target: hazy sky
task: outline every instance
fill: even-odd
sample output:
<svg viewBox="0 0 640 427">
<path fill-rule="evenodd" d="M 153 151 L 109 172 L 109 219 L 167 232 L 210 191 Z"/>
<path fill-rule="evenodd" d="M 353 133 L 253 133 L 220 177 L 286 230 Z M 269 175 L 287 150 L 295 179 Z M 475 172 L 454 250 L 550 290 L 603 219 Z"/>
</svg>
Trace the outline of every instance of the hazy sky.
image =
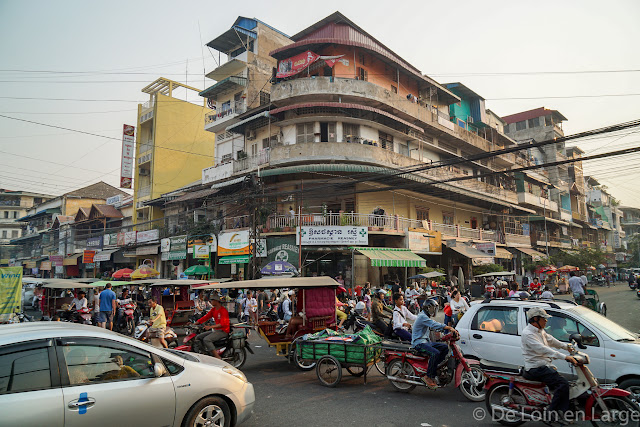
<svg viewBox="0 0 640 427">
<path fill-rule="evenodd" d="M 315 2 L 267 1 L 220 2 L 206 1 L 0 1 L 0 114 L 121 139 L 122 124 L 135 124 L 137 104 L 148 99 L 140 90 L 161 75 L 202 89 L 214 83 L 203 79 L 203 70 L 210 71 L 215 65 L 212 53 L 203 45 L 230 27 L 238 15 L 256 17 L 290 36 L 338 10 L 423 72 L 442 83 L 460 81 L 487 99 L 486 106 L 502 116 L 542 106 L 560 111 L 568 119 L 563 128 L 569 134 L 640 118 L 640 59 L 638 44 L 640 37 L 640 1 L 460 1 L 456 2 L 412 1 L 333 1 Z M 121 142 L 12 120 L 0 117 L 0 188 L 59 194 L 99 180 L 118 186 Z M 640 207 L 640 196 L 634 187 L 640 177 L 640 154 L 585 164 L 586 173 L 593 173 L 625 205 Z M 603 138 L 580 142 L 579 146 L 589 154 L 639 145 L 640 133 L 625 132 L 614 138 Z M 617 71 L 604 73 L 587 73 L 583 71 Z M 637 96 L 598 96 L 632 94 Z M 24 71 L 55 71 L 59 73 Z"/>
</svg>

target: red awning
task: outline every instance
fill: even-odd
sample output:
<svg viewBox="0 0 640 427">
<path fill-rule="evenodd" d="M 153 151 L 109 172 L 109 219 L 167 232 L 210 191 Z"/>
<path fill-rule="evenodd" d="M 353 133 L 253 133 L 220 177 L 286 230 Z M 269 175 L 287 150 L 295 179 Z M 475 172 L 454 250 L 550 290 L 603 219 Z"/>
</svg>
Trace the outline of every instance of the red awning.
<svg viewBox="0 0 640 427">
<path fill-rule="evenodd" d="M 383 115 L 399 122 L 420 132 L 424 132 L 424 130 L 418 126 L 404 120 L 394 115 L 382 110 L 364 105 L 350 103 L 330 102 L 311 102 L 313 103 L 295 104 L 282 107 L 271 110 L 270 113 L 272 115 L 289 110 L 301 108 L 320 107 L 327 107 L 340 108 L 364 110 L 373 112 L 377 114 Z"/>
</svg>

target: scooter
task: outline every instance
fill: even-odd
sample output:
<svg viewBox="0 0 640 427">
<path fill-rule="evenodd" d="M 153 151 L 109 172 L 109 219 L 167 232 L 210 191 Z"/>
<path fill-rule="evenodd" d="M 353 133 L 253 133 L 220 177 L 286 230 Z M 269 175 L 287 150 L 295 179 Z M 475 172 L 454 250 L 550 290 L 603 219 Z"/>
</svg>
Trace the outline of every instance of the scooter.
<svg viewBox="0 0 640 427">
<path fill-rule="evenodd" d="M 640 290 L 639 288 L 636 292 L 638 298 L 640 298 Z"/>
<path fill-rule="evenodd" d="M 149 327 L 150 329 L 149 321 L 143 319 L 135 328 L 133 337 L 138 340 L 148 343 L 156 347 L 162 347 L 158 338 L 154 336 L 150 336 Z M 176 348 L 178 344 L 178 336 L 172 328 L 166 326 L 164 335 L 164 339 L 167 344 L 168 348 Z"/>
<path fill-rule="evenodd" d="M 135 327 L 135 314 L 136 308 L 135 304 L 131 303 L 127 303 L 118 309 L 118 319 L 114 327 L 117 331 L 125 335 L 130 336 L 133 334 Z"/>
<path fill-rule="evenodd" d="M 523 367 L 493 363 L 489 366 L 485 365 L 486 385 L 486 406 L 493 419 L 504 425 L 516 426 L 528 421 L 557 421 L 553 419 L 543 419 L 551 414 L 543 412 L 552 399 L 552 394 L 544 383 L 525 379 Z M 585 421 L 590 420 L 593 425 L 605 424 L 624 425 L 630 421 L 640 419 L 640 408 L 630 392 L 617 388 L 613 385 L 600 385 L 587 366 L 591 362 L 588 355 L 578 351 L 572 346 L 568 352 L 577 360 L 576 372 L 577 380 L 570 382 L 570 414 L 583 416 Z M 586 349 L 579 334 L 572 334 L 569 341 L 581 349 Z"/>
<path fill-rule="evenodd" d="M 456 343 L 460 338 L 458 332 L 452 332 L 443 336 L 440 340 L 448 344 L 448 352 L 445 358 L 437 367 L 435 381 L 439 388 L 444 387 L 455 380 L 455 385 L 469 401 L 479 402 L 485 399 L 485 393 L 484 389 L 485 379 L 484 374 L 477 361 L 470 359 L 465 359 L 459 347 Z M 425 379 L 428 366 L 429 356 L 423 354 L 409 346 L 384 345 L 385 356 L 386 376 L 397 390 L 404 392 L 409 392 L 417 386 L 427 386 Z"/>
<path fill-rule="evenodd" d="M 82 307 L 82 308 L 76 311 L 76 322 L 79 323 L 83 324 L 92 325 L 93 323 L 93 316 L 91 312 L 91 309 L 87 307 Z"/>
<path fill-rule="evenodd" d="M 230 332 L 227 337 L 214 342 L 215 350 L 222 359 L 238 369 L 244 365 L 247 357 L 247 352 L 254 354 L 247 341 L 247 337 L 252 326 L 247 324 L 240 323 L 231 326 Z M 186 327 L 188 334 L 183 340 L 183 344 L 174 348 L 177 350 L 202 354 L 209 355 L 209 352 L 205 349 L 204 345 L 200 340 L 196 339 L 197 335 L 204 331 L 204 325 L 196 324 L 191 323 Z"/>
</svg>

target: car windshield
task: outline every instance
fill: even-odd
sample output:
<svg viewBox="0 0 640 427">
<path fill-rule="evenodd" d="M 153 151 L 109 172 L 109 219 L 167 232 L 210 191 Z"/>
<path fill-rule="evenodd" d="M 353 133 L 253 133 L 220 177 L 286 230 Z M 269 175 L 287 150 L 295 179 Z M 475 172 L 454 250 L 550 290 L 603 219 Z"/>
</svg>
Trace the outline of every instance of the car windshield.
<svg viewBox="0 0 640 427">
<path fill-rule="evenodd" d="M 638 339 L 638 335 L 630 331 L 618 324 L 594 311 L 582 306 L 576 306 L 567 310 L 572 312 L 581 318 L 586 320 L 610 338 L 617 341 L 620 340 L 624 341 L 629 340 L 634 341 Z"/>
<path fill-rule="evenodd" d="M 172 354 L 173 355 L 183 358 L 183 359 L 195 362 L 199 362 L 199 359 L 185 352 L 180 351 L 172 349 L 161 349 Z"/>
</svg>

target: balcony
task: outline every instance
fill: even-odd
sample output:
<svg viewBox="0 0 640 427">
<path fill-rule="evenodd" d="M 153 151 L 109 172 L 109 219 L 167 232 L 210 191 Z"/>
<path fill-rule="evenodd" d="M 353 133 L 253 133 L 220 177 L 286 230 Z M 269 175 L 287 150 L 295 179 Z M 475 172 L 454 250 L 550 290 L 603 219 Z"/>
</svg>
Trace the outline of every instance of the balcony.
<svg viewBox="0 0 640 427">
<path fill-rule="evenodd" d="M 139 187 L 137 191 L 137 198 L 140 198 L 148 196 L 151 194 L 151 186 L 149 185 L 147 186 Z"/>
<path fill-rule="evenodd" d="M 0 206 L 3 207 L 19 207 L 21 206 L 19 197 L 18 199 L 10 199 L 0 200 Z"/>
<path fill-rule="evenodd" d="M 213 112 L 205 115 L 205 130 L 212 132 L 221 132 L 229 125 L 233 124 L 231 119 L 235 118 L 238 115 L 246 112 L 246 106 L 243 102 L 239 102 L 232 108 L 225 109 L 217 113 Z"/>
<path fill-rule="evenodd" d="M 215 166 L 203 169 L 202 172 L 202 183 L 205 184 L 212 183 L 232 176 L 234 170 L 232 161 L 227 161 L 229 162 L 219 164 Z"/>
<path fill-rule="evenodd" d="M 268 148 L 260 151 L 259 155 L 251 156 L 247 157 L 233 161 L 233 173 L 244 172 L 250 172 L 256 169 L 260 166 L 265 165 L 269 163 L 270 155 L 270 149 Z"/>
<path fill-rule="evenodd" d="M 566 221 L 571 222 L 573 218 L 572 213 L 570 210 L 562 209 L 561 207 L 560 212 L 560 219 Z"/>
<path fill-rule="evenodd" d="M 440 135 L 438 139 L 458 145 L 462 142 L 486 152 L 496 150 L 498 146 L 476 134 L 455 125 L 450 120 L 448 111 L 444 112 L 420 100 L 416 103 L 410 102 L 405 98 L 387 89 L 372 83 L 356 79 L 325 77 L 312 77 L 302 78 L 281 82 L 272 86 L 271 91 L 271 101 L 278 106 L 282 106 L 304 100 L 341 102 L 346 103 L 364 103 L 365 105 L 384 104 L 381 108 L 397 116 L 402 119 L 407 120 L 420 126 Z M 516 158 L 513 154 L 499 156 L 502 163 L 513 164 Z"/>
<path fill-rule="evenodd" d="M 221 81 L 231 76 L 236 75 L 243 74 L 247 66 L 247 61 L 253 61 L 255 54 L 246 52 L 230 59 L 225 63 L 217 67 L 206 75 L 207 78 L 217 81 Z"/>
<path fill-rule="evenodd" d="M 518 199 L 518 203 L 545 209 L 555 212 L 558 210 L 558 204 L 555 202 L 540 196 L 537 196 L 531 193 L 527 192 L 518 192 L 517 195 Z"/>
</svg>

